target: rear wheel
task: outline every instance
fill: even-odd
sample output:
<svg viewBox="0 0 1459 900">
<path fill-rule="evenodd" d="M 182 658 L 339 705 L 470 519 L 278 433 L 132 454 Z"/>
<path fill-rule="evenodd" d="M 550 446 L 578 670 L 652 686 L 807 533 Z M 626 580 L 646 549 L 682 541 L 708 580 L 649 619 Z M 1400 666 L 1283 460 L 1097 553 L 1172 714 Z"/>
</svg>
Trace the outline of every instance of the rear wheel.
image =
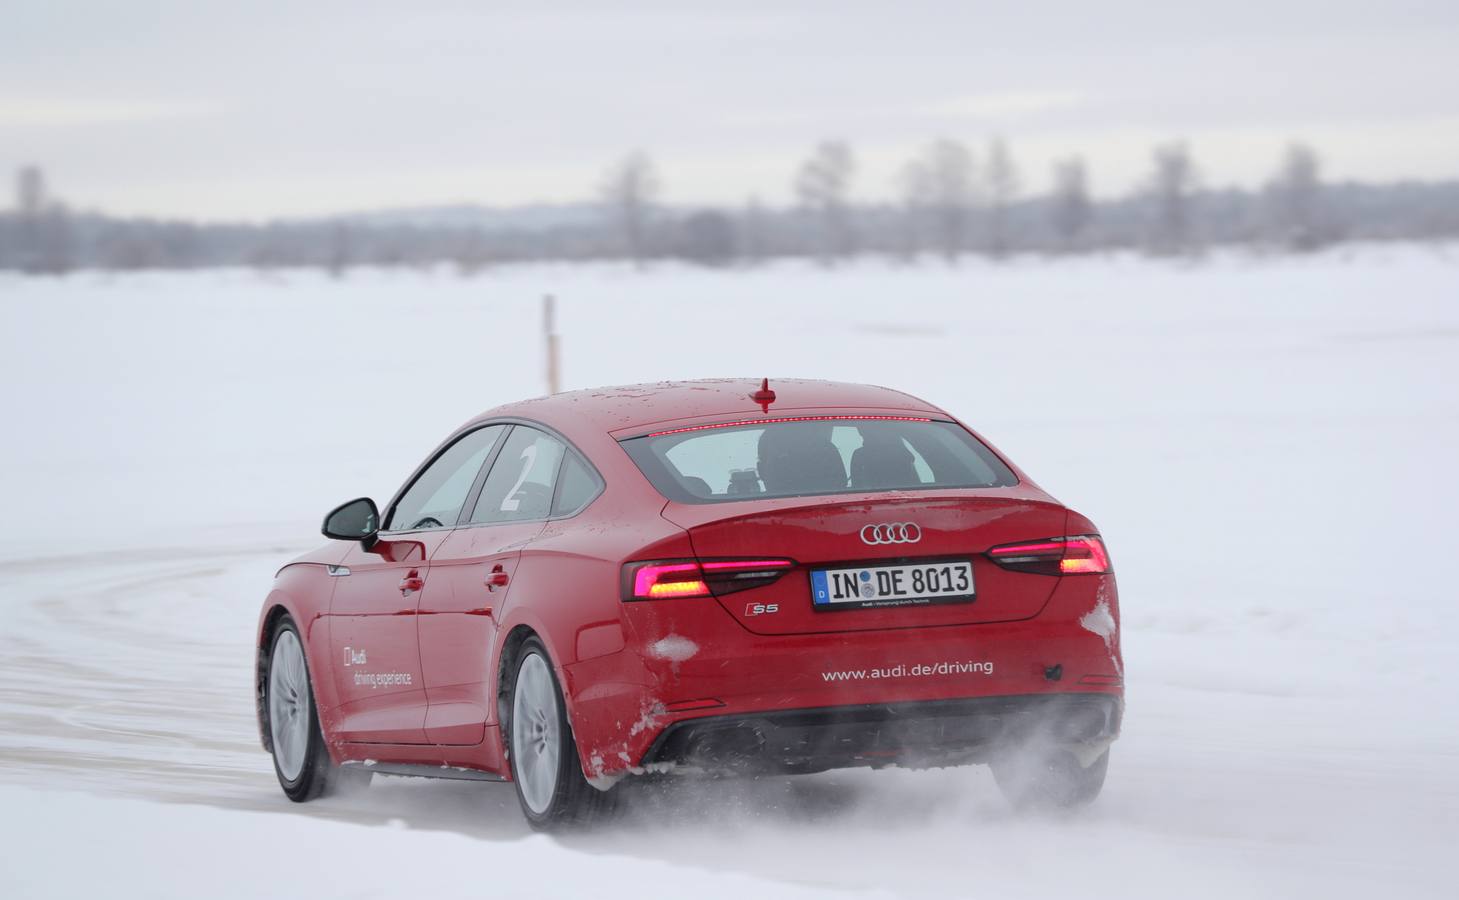
<svg viewBox="0 0 1459 900">
<path fill-rule="evenodd" d="M 544 647 L 535 637 L 527 639 L 517 656 L 510 695 L 509 756 L 514 785 L 524 814 L 534 829 L 545 830 L 588 821 L 609 809 L 612 795 L 595 789 L 584 777 L 560 689 Z"/>
<path fill-rule="evenodd" d="M 1088 765 L 1082 765 L 1078 756 L 1068 750 L 1027 748 L 1021 752 L 1010 753 L 993 760 L 991 766 L 996 781 L 1005 798 L 1017 809 L 1072 809 L 1087 805 L 1095 800 L 1101 792 L 1106 776 L 1109 759 L 1108 748 Z"/>
<path fill-rule="evenodd" d="M 334 764 L 325 745 L 314 701 L 307 661 L 297 627 L 291 618 L 285 616 L 275 629 L 271 646 L 265 692 L 270 741 L 276 775 L 285 794 L 294 802 L 304 802 L 346 787 L 363 787 L 371 780 L 369 771 L 344 771 Z"/>
</svg>

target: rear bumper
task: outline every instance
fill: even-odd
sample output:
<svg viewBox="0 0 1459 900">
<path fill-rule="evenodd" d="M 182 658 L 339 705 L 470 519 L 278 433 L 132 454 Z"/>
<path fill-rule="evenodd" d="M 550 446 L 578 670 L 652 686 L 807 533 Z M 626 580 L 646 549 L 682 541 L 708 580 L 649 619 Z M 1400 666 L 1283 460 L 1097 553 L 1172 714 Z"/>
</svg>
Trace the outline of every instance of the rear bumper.
<svg viewBox="0 0 1459 900">
<path fill-rule="evenodd" d="M 660 733 L 643 758 L 647 766 L 668 764 L 712 771 L 773 772 L 810 772 L 857 766 L 932 766 L 984 762 L 1003 747 L 1035 739 L 1058 745 L 1094 747 L 1111 742 L 1118 734 L 1122 713 L 1122 698 L 1107 694 L 1056 694 L 996 697 L 806 709 L 708 717 L 677 722 Z"/>
<path fill-rule="evenodd" d="M 1040 615 L 1021 621 L 927 628 L 778 635 L 751 634 L 717 603 L 695 600 L 625 604 L 625 647 L 564 666 L 564 688 L 583 766 L 590 778 L 611 777 L 643 765 L 688 762 L 693 755 L 743 756 L 753 742 L 768 764 L 801 769 L 876 763 L 879 758 L 901 762 L 976 761 L 1012 734 L 1014 725 L 1082 716 L 1083 703 L 1109 704 L 1106 740 L 1117 731 L 1124 687 L 1113 577 L 1063 578 Z"/>
</svg>

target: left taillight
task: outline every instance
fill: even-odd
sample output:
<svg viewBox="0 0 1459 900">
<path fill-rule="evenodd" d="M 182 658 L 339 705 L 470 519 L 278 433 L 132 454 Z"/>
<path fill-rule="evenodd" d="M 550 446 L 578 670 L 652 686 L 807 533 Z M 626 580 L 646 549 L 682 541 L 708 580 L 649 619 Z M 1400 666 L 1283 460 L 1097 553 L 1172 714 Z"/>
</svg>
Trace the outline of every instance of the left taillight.
<svg viewBox="0 0 1459 900">
<path fill-rule="evenodd" d="M 1050 575 L 1107 574 L 1111 569 L 1108 553 L 1099 535 L 1078 535 L 1044 539 L 997 546 L 990 549 L 987 554 L 991 560 L 1004 568 L 1016 571 Z"/>
<path fill-rule="evenodd" d="M 786 559 L 721 559 L 717 560 L 673 560 L 626 563 L 623 570 L 623 598 L 628 601 L 716 596 L 770 584 L 795 567 L 794 561 Z"/>
</svg>

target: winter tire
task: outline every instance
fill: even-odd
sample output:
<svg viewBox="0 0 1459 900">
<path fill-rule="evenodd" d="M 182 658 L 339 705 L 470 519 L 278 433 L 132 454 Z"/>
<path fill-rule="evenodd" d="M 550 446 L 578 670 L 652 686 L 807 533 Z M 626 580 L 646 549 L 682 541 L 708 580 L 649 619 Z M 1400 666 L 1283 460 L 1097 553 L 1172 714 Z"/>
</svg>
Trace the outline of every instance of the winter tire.
<svg viewBox="0 0 1459 900">
<path fill-rule="evenodd" d="M 325 745 L 320 726 L 305 653 L 297 627 L 291 618 L 285 616 L 276 627 L 272 637 L 265 688 L 265 703 L 274 768 L 283 792 L 294 802 L 303 802 L 349 787 L 364 787 L 372 775 L 367 771 L 344 771 L 334 764 Z"/>
<path fill-rule="evenodd" d="M 994 760 L 991 766 L 996 781 L 1005 798 L 1017 809 L 1073 809 L 1088 805 L 1099 796 L 1105 780 L 1109 759 L 1108 749 L 1085 767 L 1075 754 L 1066 750 L 1030 750 L 1019 753 L 1012 753 Z"/>
<path fill-rule="evenodd" d="M 517 795 L 526 818 L 535 830 L 549 830 L 593 820 L 608 810 L 613 794 L 595 789 L 585 778 L 559 686 L 545 648 L 535 636 L 525 641 L 515 659 L 511 685 L 508 723 L 509 759 Z"/>
</svg>

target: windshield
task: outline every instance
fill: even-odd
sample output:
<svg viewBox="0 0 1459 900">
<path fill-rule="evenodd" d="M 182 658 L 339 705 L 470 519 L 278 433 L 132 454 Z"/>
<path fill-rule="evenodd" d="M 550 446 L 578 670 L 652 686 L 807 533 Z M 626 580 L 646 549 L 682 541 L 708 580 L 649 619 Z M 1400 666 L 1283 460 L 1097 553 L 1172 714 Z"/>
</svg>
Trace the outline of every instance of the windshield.
<svg viewBox="0 0 1459 900">
<path fill-rule="evenodd" d="M 793 496 L 946 488 L 984 488 L 1016 485 L 1018 479 L 989 449 L 957 424 L 943 421 L 828 417 L 814 420 L 784 420 L 753 424 L 668 431 L 622 442 L 622 446 L 659 491 L 675 501 L 695 503 Z"/>
</svg>

